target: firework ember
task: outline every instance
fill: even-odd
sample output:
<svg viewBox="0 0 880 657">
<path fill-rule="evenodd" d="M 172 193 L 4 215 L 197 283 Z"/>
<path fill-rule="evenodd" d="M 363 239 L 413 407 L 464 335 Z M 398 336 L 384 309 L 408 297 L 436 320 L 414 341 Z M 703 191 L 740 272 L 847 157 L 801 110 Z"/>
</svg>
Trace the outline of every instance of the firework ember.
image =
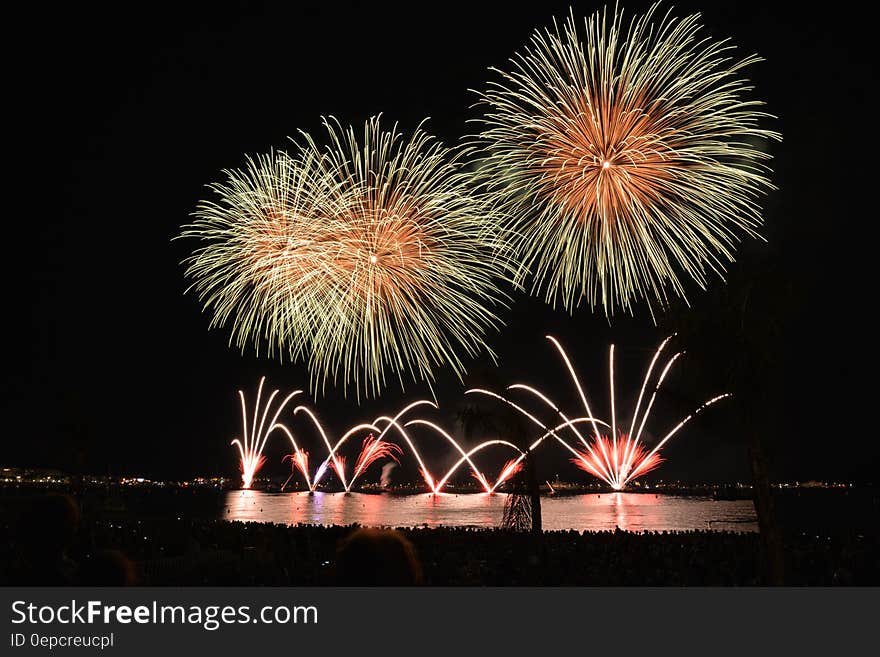
<svg viewBox="0 0 880 657">
<path fill-rule="evenodd" d="M 656 15 L 656 5 L 643 15 L 625 23 L 622 12 L 598 11 L 580 25 L 572 13 L 563 25 L 535 33 L 529 46 L 511 58 L 511 67 L 481 95 L 485 126 L 475 143 L 483 153 L 479 177 L 511 220 L 520 267 L 517 279 L 521 283 L 532 273 L 532 292 L 571 311 L 584 300 L 611 315 L 617 307 L 630 312 L 637 301 L 665 304 L 669 295 L 685 296 L 682 273 L 704 288 L 711 272 L 722 274 L 741 235 L 757 236 L 762 221 L 757 201 L 770 188 L 767 141 L 780 139 L 779 134 L 758 126 L 768 116 L 748 94 L 752 87 L 740 74 L 759 57 L 733 58 L 731 44 L 703 37 L 698 14 L 682 19 Z"/>
</svg>

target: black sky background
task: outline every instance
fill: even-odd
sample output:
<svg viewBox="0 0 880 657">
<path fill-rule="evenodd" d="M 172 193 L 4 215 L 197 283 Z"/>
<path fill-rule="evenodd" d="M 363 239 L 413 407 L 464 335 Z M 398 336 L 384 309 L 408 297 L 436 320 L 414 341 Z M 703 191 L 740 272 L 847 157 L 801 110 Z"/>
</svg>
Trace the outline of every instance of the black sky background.
<svg viewBox="0 0 880 657">
<path fill-rule="evenodd" d="M 282 145 L 299 129 L 319 134 L 321 114 L 357 125 L 376 112 L 410 130 L 429 115 L 428 130 L 452 145 L 471 128 L 473 94 L 528 38 L 533 30 L 568 12 L 568 2 L 425 4 L 252 2 L 194 6 L 124 3 L 109 7 L 38 5 L 9 17 L 5 52 L 7 174 L 3 248 L 4 303 L 2 465 L 30 465 L 165 477 L 236 472 L 235 454 L 227 443 L 239 431 L 237 388 L 252 394 L 261 374 L 282 391 L 308 385 L 304 367 L 273 362 L 229 347 L 225 330 L 210 330 L 181 273 L 189 245 L 171 240 L 222 168 L 241 166 L 243 155 Z M 728 277 L 733 287 L 756 271 L 775 296 L 749 316 L 747 325 L 760 327 L 770 313 L 780 332 L 767 343 L 765 438 L 775 479 L 872 479 L 878 451 L 871 410 L 876 256 L 872 252 L 876 189 L 868 180 L 876 149 L 873 46 L 860 16 L 798 10 L 751 1 L 730 3 L 675 2 L 677 16 L 701 11 L 708 36 L 732 39 L 742 55 L 756 51 L 767 60 L 747 71 L 785 140 L 773 147 L 776 191 L 764 201 L 767 243 L 747 239 Z M 503 332 L 489 339 L 500 357 L 499 381 L 535 382 L 572 407 L 576 401 L 569 380 L 544 335 L 552 332 L 567 346 L 600 415 L 607 412 L 607 345 L 618 344 L 618 409 L 630 408 L 652 350 L 666 335 L 642 305 L 634 317 L 606 318 L 584 306 L 572 317 L 517 294 Z M 732 480 L 747 478 L 746 439 L 735 430 L 731 407 L 720 404 L 690 425 L 664 452 L 670 460 L 653 478 Z M 736 361 L 708 332 L 670 378 L 652 424 L 657 433 L 726 385 L 725 361 Z M 336 390 L 318 401 L 320 415 L 336 430 L 426 394 L 425 386 L 412 385 L 359 407 Z M 464 386 L 442 374 L 436 386 L 442 424 L 450 426 Z M 558 450 L 546 447 L 541 463 L 543 474 L 582 477 Z M 714 279 L 707 294 L 692 285 L 688 294 L 694 314 L 710 312 L 724 284 Z M 270 448 L 269 472 L 282 472 L 280 438 Z M 584 16 L 602 5 L 578 1 L 574 13 Z M 625 2 L 627 12 L 644 10 L 646 2 Z"/>
</svg>

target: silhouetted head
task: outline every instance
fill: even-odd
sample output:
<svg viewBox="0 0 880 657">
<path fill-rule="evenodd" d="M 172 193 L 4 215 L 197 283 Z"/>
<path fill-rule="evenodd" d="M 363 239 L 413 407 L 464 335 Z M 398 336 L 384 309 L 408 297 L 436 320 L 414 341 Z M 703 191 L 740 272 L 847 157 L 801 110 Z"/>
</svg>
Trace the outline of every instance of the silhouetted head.
<svg viewBox="0 0 880 657">
<path fill-rule="evenodd" d="M 19 525 L 19 536 L 21 544 L 28 550 L 43 553 L 59 553 L 69 546 L 79 526 L 80 516 L 79 508 L 74 499 L 67 495 L 59 494 L 52 494 L 34 499 L 22 516 Z"/>
<path fill-rule="evenodd" d="M 356 530 L 342 542 L 337 552 L 335 567 L 335 580 L 338 585 L 355 586 L 406 586 L 422 584 L 422 570 L 413 546 L 410 541 L 397 531 L 384 529 L 362 528 Z"/>
<path fill-rule="evenodd" d="M 117 550 L 99 550 L 83 563 L 81 570 L 81 584 L 88 586 L 131 586 L 137 584 L 137 574 L 133 563 L 122 553 Z"/>
</svg>

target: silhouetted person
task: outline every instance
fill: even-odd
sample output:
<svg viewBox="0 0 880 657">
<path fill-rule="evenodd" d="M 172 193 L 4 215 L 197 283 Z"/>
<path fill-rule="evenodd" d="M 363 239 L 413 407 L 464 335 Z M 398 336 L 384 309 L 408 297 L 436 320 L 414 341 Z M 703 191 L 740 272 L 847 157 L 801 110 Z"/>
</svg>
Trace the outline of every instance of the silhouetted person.
<svg viewBox="0 0 880 657">
<path fill-rule="evenodd" d="M 80 515 L 78 506 L 74 499 L 67 495 L 52 494 L 34 499 L 22 515 L 18 524 L 18 540 L 21 551 L 20 559 L 21 567 L 14 577 L 22 584 L 53 586 L 75 584 L 77 579 L 77 565 L 67 554 L 80 522 Z"/>
<path fill-rule="evenodd" d="M 83 562 L 80 573 L 80 584 L 88 586 L 132 586 L 138 583 L 137 573 L 134 564 L 121 552 L 117 550 L 98 550 L 88 559 Z"/>
<path fill-rule="evenodd" d="M 343 541 L 338 549 L 334 571 L 336 584 L 348 586 L 407 586 L 422 584 L 422 570 L 413 546 L 410 541 L 397 531 L 384 529 L 361 528 L 356 530 Z"/>
</svg>

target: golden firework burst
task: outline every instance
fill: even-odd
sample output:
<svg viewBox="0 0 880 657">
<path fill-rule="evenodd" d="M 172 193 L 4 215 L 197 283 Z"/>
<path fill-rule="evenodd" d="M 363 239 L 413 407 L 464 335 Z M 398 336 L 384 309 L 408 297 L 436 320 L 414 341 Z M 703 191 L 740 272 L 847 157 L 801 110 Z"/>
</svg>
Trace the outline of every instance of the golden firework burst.
<svg viewBox="0 0 880 657">
<path fill-rule="evenodd" d="M 739 74 L 759 57 L 733 58 L 730 44 L 702 37 L 698 14 L 679 20 L 667 14 L 657 20 L 656 5 L 624 26 L 623 12 L 597 11 L 579 26 L 572 13 L 563 24 L 533 34 L 530 45 L 512 58 L 510 71 L 495 70 L 501 77 L 480 94 L 484 128 L 474 141 L 483 154 L 478 176 L 510 219 L 518 262 L 517 282 L 523 283 L 532 274 L 531 291 L 572 312 L 584 300 L 611 315 L 617 307 L 631 313 L 637 301 L 665 304 L 671 294 L 685 296 L 682 273 L 704 288 L 710 271 L 722 275 L 742 234 L 757 236 L 762 221 L 757 201 L 769 188 L 766 142 L 780 136 L 758 125 L 768 114 L 760 110 L 762 103 L 748 97 L 751 87 Z"/>
<path fill-rule="evenodd" d="M 329 139 L 323 147 L 305 132 L 290 153 L 276 151 L 248 161 L 245 169 L 226 172 L 227 182 L 210 186 L 217 200 L 201 202 L 181 235 L 205 242 L 184 263 L 205 308 L 212 313 L 212 326 L 232 326 L 232 339 L 242 350 L 250 343 L 273 354 L 308 361 L 314 391 L 330 383 L 354 388 L 357 395 L 377 395 L 390 378 L 433 381 L 435 367 L 447 364 L 460 378 L 464 370 L 460 354 L 472 356 L 484 349 L 487 330 L 501 325 L 492 307 L 506 300 L 497 283 L 506 278 L 509 259 L 498 215 L 483 197 L 474 193 L 461 166 L 464 151 L 445 148 L 419 127 L 407 140 L 395 126 L 385 131 L 376 116 L 366 122 L 362 137 L 333 119 L 323 121 Z"/>
</svg>

